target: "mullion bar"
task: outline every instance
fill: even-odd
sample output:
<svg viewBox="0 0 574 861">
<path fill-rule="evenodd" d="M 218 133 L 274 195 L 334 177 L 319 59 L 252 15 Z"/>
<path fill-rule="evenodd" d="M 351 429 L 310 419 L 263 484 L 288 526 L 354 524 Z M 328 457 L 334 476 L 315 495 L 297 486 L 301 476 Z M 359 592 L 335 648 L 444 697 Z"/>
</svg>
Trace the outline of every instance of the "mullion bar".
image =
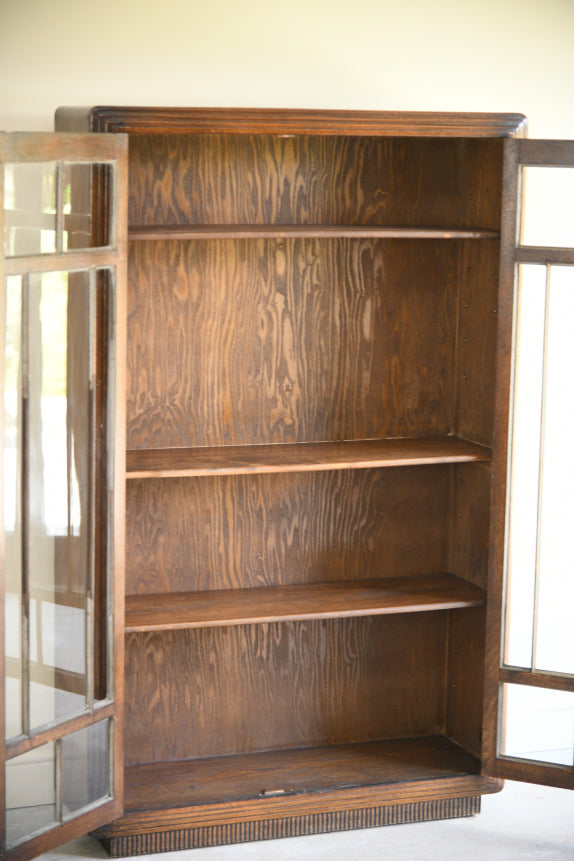
<svg viewBox="0 0 574 861">
<path fill-rule="evenodd" d="M 549 340 L 548 336 L 550 305 L 551 267 L 547 264 L 546 271 L 544 317 L 543 352 L 542 369 L 542 392 L 540 430 L 539 459 L 538 486 L 537 513 L 537 525 L 535 571 L 532 645 L 531 660 L 531 670 L 536 671 L 536 659 L 538 640 L 538 613 L 540 585 L 541 538 L 542 522 L 543 488 L 545 432 L 545 421 Z"/>
<path fill-rule="evenodd" d="M 21 728 L 24 735 L 30 735 L 30 574 L 29 570 L 30 510 L 29 408 L 30 386 L 30 337 L 29 322 L 30 278 L 24 274 L 21 284 L 21 363 L 22 385 L 21 397 L 22 411 L 21 492 L 21 701 Z"/>
<path fill-rule="evenodd" d="M 62 739 L 57 737 L 54 744 L 55 772 L 55 821 L 62 824 L 63 818 L 63 762 Z"/>
<path fill-rule="evenodd" d="M 499 670 L 499 681 L 514 684 L 519 684 L 529 686 L 574 692 L 574 676 L 570 675 L 564 674 L 526 670 L 518 668 L 504 667 Z"/>
<path fill-rule="evenodd" d="M 99 702 L 92 711 L 85 711 L 74 717 L 63 721 L 57 718 L 38 732 L 31 736 L 15 738 L 6 743 L 6 759 L 12 759 L 30 750 L 43 746 L 59 737 L 63 737 L 114 715 L 115 704 L 109 700 Z"/>
<path fill-rule="evenodd" d="M 64 216 L 63 212 L 64 202 L 64 167 L 62 162 L 58 161 L 56 164 L 56 253 L 60 254 L 64 252 L 63 245 L 63 238 Z"/>
<path fill-rule="evenodd" d="M 103 248 L 92 248 L 85 250 L 73 250 L 61 253 L 32 255 L 25 257 L 9 257 L 5 259 L 5 272 L 6 276 L 58 271 L 59 270 L 70 272 L 89 269 L 91 267 L 104 268 L 118 265 L 119 256 L 115 249 Z"/>
<path fill-rule="evenodd" d="M 88 289 L 88 445 L 88 522 L 87 549 L 86 617 L 85 669 L 86 673 L 86 707 L 92 710 L 94 703 L 94 643 L 95 621 L 94 617 L 96 528 L 95 520 L 96 514 L 96 404 L 95 400 L 96 396 L 95 384 L 96 378 L 96 353 L 95 348 L 97 309 L 97 269 L 90 269 Z"/>
</svg>

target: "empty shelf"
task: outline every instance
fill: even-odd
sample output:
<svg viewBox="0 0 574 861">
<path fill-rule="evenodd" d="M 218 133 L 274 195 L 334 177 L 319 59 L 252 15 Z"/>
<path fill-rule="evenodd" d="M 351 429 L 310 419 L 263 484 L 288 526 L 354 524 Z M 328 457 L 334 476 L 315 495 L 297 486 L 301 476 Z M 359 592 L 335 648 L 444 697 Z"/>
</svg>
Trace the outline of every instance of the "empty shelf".
<svg viewBox="0 0 574 861">
<path fill-rule="evenodd" d="M 257 473 L 294 472 L 404 466 L 481 461 L 490 461 L 491 449 L 454 437 L 439 439 L 417 439 L 413 438 L 291 444 L 127 450 L 127 478 L 177 477 Z"/>
<path fill-rule="evenodd" d="M 196 239 L 291 238 L 384 238 L 396 239 L 403 238 L 426 239 L 498 239 L 500 234 L 496 231 L 478 228 L 408 226 L 336 225 L 265 225 L 261 224 L 203 225 L 133 225 L 129 227 L 128 238 L 135 241 L 150 240 Z"/>
<path fill-rule="evenodd" d="M 181 593 L 167 593 L 126 596 L 125 632 L 131 632 L 249 624 L 279 621 L 322 619 L 443 610 L 485 604 L 485 594 L 483 590 L 466 581 L 449 574 L 439 574 L 355 581 Z"/>
</svg>

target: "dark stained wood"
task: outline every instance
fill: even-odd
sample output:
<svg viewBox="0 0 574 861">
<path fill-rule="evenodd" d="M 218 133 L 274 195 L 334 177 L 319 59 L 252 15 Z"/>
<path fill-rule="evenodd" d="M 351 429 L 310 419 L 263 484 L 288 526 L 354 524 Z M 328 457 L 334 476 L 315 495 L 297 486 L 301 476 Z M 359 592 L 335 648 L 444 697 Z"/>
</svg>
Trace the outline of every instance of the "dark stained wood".
<svg viewBox="0 0 574 861">
<path fill-rule="evenodd" d="M 475 607 L 464 611 L 452 610 L 449 614 L 449 623 L 447 652 L 446 735 L 479 759 L 482 751 L 482 709 L 484 674 L 484 643 L 485 607 Z"/>
<path fill-rule="evenodd" d="M 570 676 L 561 676 L 548 673 L 534 672 L 510 668 L 501 668 L 499 671 L 499 678 L 501 682 L 528 685 L 536 687 L 549 688 L 566 691 L 574 692 L 574 679 Z"/>
<path fill-rule="evenodd" d="M 489 530 L 489 506 L 491 487 L 491 478 L 490 465 L 486 463 L 456 465 L 452 472 L 451 504 L 449 538 L 449 561 L 447 570 L 481 588 L 486 588 L 488 576 Z"/>
<path fill-rule="evenodd" d="M 10 740 L 6 744 L 6 759 L 8 760 L 48 743 L 56 739 L 85 728 L 94 722 L 92 713 L 84 713 L 59 723 L 29 737 L 20 736 Z M 109 703 L 97 706 L 95 713 L 98 720 L 114 716 L 116 709 L 115 703 Z"/>
<path fill-rule="evenodd" d="M 181 592 L 361 580 L 371 578 L 417 575 L 448 571 L 448 542 L 450 465 L 381 470 L 354 470 L 180 479 L 134 480 L 127 482 L 126 594 Z"/>
<path fill-rule="evenodd" d="M 489 449 L 452 437 L 441 439 L 395 439 L 321 443 L 176 449 L 136 449 L 127 451 L 126 475 L 127 479 L 243 474 L 255 473 L 294 472 L 405 466 L 472 461 L 489 461 L 491 454 Z"/>
<path fill-rule="evenodd" d="M 480 761 L 446 738 L 432 735 L 427 738 L 412 738 L 314 748 L 267 752 L 236 756 L 134 766 L 126 769 L 126 813 L 157 810 L 161 806 L 176 808 L 213 804 L 223 801 L 257 800 L 278 792 L 294 795 L 397 783 L 403 781 L 433 780 L 479 774 Z"/>
<path fill-rule="evenodd" d="M 178 224 L 173 226 L 133 225 L 129 228 L 129 240 L 134 241 L 144 241 L 168 239 L 280 238 L 347 238 L 464 239 L 497 239 L 499 233 L 478 228 L 474 230 L 462 230 L 454 228 L 436 227 L 421 228 L 405 227 L 342 226 L 286 225 L 219 225 L 207 226 L 203 225 L 191 226 Z"/>
<path fill-rule="evenodd" d="M 103 833 L 134 839 L 130 847 L 176 847 L 179 829 L 206 828 L 217 843 L 248 823 L 263 827 L 268 819 L 301 818 L 468 796 L 501 788 L 499 782 L 478 775 L 478 763 L 448 772 L 453 742 L 438 741 L 438 775 L 416 773 L 418 748 L 438 740 L 411 737 L 448 735 L 493 772 L 500 636 L 499 593 L 503 572 L 507 427 L 510 380 L 516 155 L 509 154 L 502 178 L 504 138 L 526 133 L 522 116 L 102 107 L 58 113 L 59 127 L 130 132 L 130 238 L 130 259 L 127 422 L 129 471 L 127 502 L 126 762 L 129 785 L 134 788 L 129 814 Z M 436 571 L 452 571 L 457 593 L 489 596 L 485 736 L 482 740 L 484 607 L 474 606 L 426 612 L 412 589 L 413 576 L 430 583 Z M 327 619 L 300 618 L 298 614 L 356 613 L 384 609 L 388 588 L 397 589 L 390 608 L 416 607 L 422 611 Z M 388 772 L 365 752 L 370 744 L 401 752 Z M 141 842 L 137 836 L 162 833 L 168 842 Z M 293 774 L 297 785 L 258 777 Z"/>
<path fill-rule="evenodd" d="M 481 162 L 492 158 L 492 142 L 474 142 L 476 177 L 469 166 L 464 177 L 461 171 L 468 145 L 459 140 L 421 140 L 413 139 L 256 135 L 151 135 L 132 138 L 130 146 L 130 224 L 145 227 L 197 228 L 218 232 L 222 226 L 242 227 L 250 232 L 255 229 L 284 231 L 286 227 L 309 230 L 351 229 L 351 236 L 361 228 L 395 228 L 403 235 L 404 228 L 465 229 L 489 228 L 494 235 L 498 232 L 497 222 L 487 203 L 497 191 Z M 460 183 L 464 183 L 465 200 L 485 201 L 484 211 L 487 221 L 475 220 L 476 202 L 469 213 L 459 203 Z"/>
<path fill-rule="evenodd" d="M 514 252 L 517 232 L 516 226 L 518 191 L 518 153 L 516 148 L 504 143 L 503 194 L 500 249 L 500 272 L 497 311 L 498 325 L 496 364 L 497 370 L 496 380 L 489 538 L 489 567 L 487 601 L 485 658 L 485 687 L 483 713 L 483 768 L 486 774 L 500 774 L 496 768 L 499 688 L 498 670 L 501 658 L 503 590 L 505 564 L 507 487 L 511 378 L 513 339 L 514 295 Z"/>
<path fill-rule="evenodd" d="M 233 754 L 440 733 L 444 730 L 444 690 L 447 611 L 400 615 L 278 623 L 127 634 L 126 639 L 126 764 Z"/>
<path fill-rule="evenodd" d="M 502 779 L 521 781 L 567 789 L 574 789 L 574 768 L 552 764 L 547 765 L 530 762 L 522 762 L 499 757 L 496 764 L 496 771 Z"/>
<path fill-rule="evenodd" d="M 284 109 L 172 108 L 98 106 L 91 108 L 59 108 L 56 113 L 56 129 L 75 131 L 125 131 L 133 134 L 154 132 L 159 133 L 190 133 L 200 131 L 212 133 L 351 135 L 446 137 L 493 137 L 522 136 L 526 134 L 527 122 L 523 114 L 501 113 L 392 112 L 303 110 Z"/>
<path fill-rule="evenodd" d="M 441 436 L 452 432 L 454 421 L 452 355 L 455 337 L 456 243 L 411 241 L 408 256 L 399 251 L 402 241 L 338 240 L 235 240 L 200 243 L 130 243 L 127 431 L 129 448 L 260 444 L 416 436 Z"/>
<path fill-rule="evenodd" d="M 469 607 L 484 603 L 485 596 L 483 591 L 464 581 L 447 574 L 422 576 L 321 584 L 240 590 L 219 590 L 212 592 L 202 592 L 140 595 L 128 597 L 126 604 L 126 632 L 261 623 L 288 620 L 320 619 L 449 609 L 453 607 Z"/>
<path fill-rule="evenodd" d="M 572 167 L 574 163 L 574 141 L 570 140 L 547 140 L 541 139 L 533 140 L 529 140 L 520 141 L 516 148 L 519 162 L 523 165 L 559 166 Z"/>
<path fill-rule="evenodd" d="M 55 826 L 49 830 L 4 852 L 2 856 L 10 861 L 29 861 L 91 831 L 111 822 L 122 814 L 116 800 L 108 801 L 84 814 L 71 819 L 63 824 Z"/>
<path fill-rule="evenodd" d="M 533 263 L 563 265 L 574 265 L 574 249 L 570 248 L 555 248 L 528 246 L 524 246 L 516 249 L 515 256 L 517 262 L 522 263 Z"/>
</svg>

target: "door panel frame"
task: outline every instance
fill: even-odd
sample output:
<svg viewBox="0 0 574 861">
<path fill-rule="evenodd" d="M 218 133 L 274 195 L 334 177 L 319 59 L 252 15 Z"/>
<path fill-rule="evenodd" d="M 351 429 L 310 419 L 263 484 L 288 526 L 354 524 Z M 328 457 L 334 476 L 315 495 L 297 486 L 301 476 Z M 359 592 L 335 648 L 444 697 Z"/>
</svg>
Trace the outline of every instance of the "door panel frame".
<svg viewBox="0 0 574 861">
<path fill-rule="evenodd" d="M 77 251 L 61 251 L 62 217 L 56 218 L 57 252 L 7 258 L 0 252 L 0 284 L 4 285 L 6 276 L 30 273 L 88 270 L 93 287 L 97 271 L 108 271 L 98 308 L 98 367 L 105 372 L 102 406 L 105 417 L 105 436 L 100 436 L 106 463 L 101 468 L 106 498 L 95 502 L 95 516 L 100 519 L 96 541 L 105 551 L 105 560 L 100 559 L 99 568 L 109 574 L 106 590 L 107 607 L 100 628 L 105 629 L 111 650 L 107 676 L 107 697 L 63 721 L 52 721 L 25 735 L 19 735 L 5 743 L 5 689 L 3 681 L 0 690 L 0 822 L 2 856 L 25 861 L 117 818 L 123 811 L 123 709 L 125 456 L 125 379 L 127 240 L 127 135 L 85 134 L 14 133 L 0 135 L 0 238 L 4 243 L 4 163 L 9 162 L 41 162 L 109 164 L 113 188 L 113 206 L 100 207 L 97 188 L 92 207 L 92 237 L 97 241 L 103 234 L 103 225 L 110 216 L 109 245 Z M 102 721 L 108 721 L 110 795 L 87 804 L 81 812 L 5 850 L 6 804 L 5 763 L 22 754 Z M 4 636 L 4 587 L 0 591 L 0 666 L 3 680 L 5 671 Z M 3 341 L 5 328 L 5 288 L 0 293 L 0 336 Z M 3 571 L 5 562 L 4 530 L 0 527 L 0 556 Z M 3 409 L 0 413 L 0 439 L 3 440 Z M 0 495 L 0 521 L 3 525 L 3 495 Z M 2 356 L 1 390 L 3 398 L 4 360 Z M 4 459 L 0 457 L 0 482 Z"/>
<path fill-rule="evenodd" d="M 557 141 L 518 139 L 504 141 L 503 183 L 499 287 L 496 404 L 492 468 L 489 582 L 487 594 L 485 689 L 483 721 L 483 774 L 499 778 L 524 781 L 565 788 L 574 788 L 574 767 L 541 763 L 500 754 L 501 707 L 502 686 L 507 683 L 574 692 L 574 678 L 567 675 L 513 668 L 503 663 L 507 546 L 509 525 L 511 425 L 514 394 L 514 365 L 516 349 L 516 318 L 519 263 L 574 265 L 574 248 L 533 247 L 520 245 L 520 221 L 522 213 L 522 168 L 529 166 L 574 167 L 574 141 Z"/>
</svg>

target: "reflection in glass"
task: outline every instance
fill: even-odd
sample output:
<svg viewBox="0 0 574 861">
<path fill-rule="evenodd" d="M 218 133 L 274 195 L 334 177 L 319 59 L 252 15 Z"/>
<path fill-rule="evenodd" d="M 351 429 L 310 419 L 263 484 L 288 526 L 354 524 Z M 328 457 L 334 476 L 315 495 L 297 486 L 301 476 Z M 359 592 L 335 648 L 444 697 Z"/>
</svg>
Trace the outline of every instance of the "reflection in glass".
<svg viewBox="0 0 574 861">
<path fill-rule="evenodd" d="M 511 494 L 508 551 L 506 614 L 505 663 L 512 666 L 530 668 L 532 661 L 537 543 L 538 495 L 542 398 L 545 312 L 546 266 L 526 265 L 520 267 L 517 319 L 511 466 Z"/>
<path fill-rule="evenodd" d="M 6 305 L 4 395 L 4 484 L 3 493 L 5 556 L 5 630 L 6 682 L 5 699 L 6 739 L 22 733 L 21 712 L 22 678 L 21 624 L 22 591 L 21 550 L 22 526 L 21 521 L 21 465 L 19 455 L 22 443 L 21 378 L 21 334 L 22 280 L 19 276 L 6 278 Z"/>
<path fill-rule="evenodd" d="M 34 728 L 76 712 L 86 704 L 86 671 L 85 662 L 87 573 L 89 566 L 89 489 L 88 474 L 90 427 L 89 392 L 89 273 L 52 272 L 30 277 L 28 312 L 29 328 L 29 468 L 28 472 L 29 524 L 30 646 L 30 726 Z"/>
<path fill-rule="evenodd" d="M 574 247 L 574 223 L 573 212 L 574 190 L 574 169 L 565 167 L 536 167 L 531 166 L 523 168 L 524 200 L 521 245 L 560 247 Z"/>
<path fill-rule="evenodd" d="M 89 248 L 93 245 L 92 228 L 92 176 L 95 168 L 90 164 L 63 164 L 63 251 Z"/>
<path fill-rule="evenodd" d="M 10 846 L 22 839 L 27 838 L 57 823 L 56 799 L 55 744 L 50 743 L 7 761 L 5 770 L 6 778 L 6 843 Z"/>
<path fill-rule="evenodd" d="M 109 721 L 102 721 L 62 738 L 63 810 L 63 818 L 77 814 L 82 808 L 110 795 L 109 778 Z"/>
<path fill-rule="evenodd" d="M 4 243 L 6 256 L 19 256 L 43 253 L 52 253 L 56 251 L 56 164 L 52 162 L 5 164 L 5 181 L 4 200 L 6 225 Z"/>
<path fill-rule="evenodd" d="M 567 434 L 574 426 L 574 399 L 572 395 L 572 382 L 574 375 L 574 340 L 572 336 L 572 322 L 574 318 L 574 267 L 552 266 L 550 276 L 548 307 L 542 453 L 539 538 L 539 564 L 536 609 L 536 633 L 533 665 L 535 669 L 574 674 L 574 630 L 573 619 L 574 597 L 574 546 L 571 535 L 574 522 L 574 448 Z"/>
<path fill-rule="evenodd" d="M 570 766 L 574 765 L 574 693 L 506 683 L 503 687 L 502 702 L 502 745 L 501 754 L 537 762 Z"/>
</svg>

